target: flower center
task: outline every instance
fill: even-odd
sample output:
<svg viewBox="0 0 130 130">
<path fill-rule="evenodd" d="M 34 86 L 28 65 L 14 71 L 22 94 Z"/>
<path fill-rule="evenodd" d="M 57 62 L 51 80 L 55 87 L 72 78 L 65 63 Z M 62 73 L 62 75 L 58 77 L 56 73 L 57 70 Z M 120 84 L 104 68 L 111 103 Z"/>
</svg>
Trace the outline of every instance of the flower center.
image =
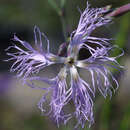
<svg viewBox="0 0 130 130">
<path fill-rule="evenodd" d="M 74 58 L 70 57 L 68 57 L 65 63 L 66 64 L 70 66 L 72 66 L 74 63 Z"/>
</svg>

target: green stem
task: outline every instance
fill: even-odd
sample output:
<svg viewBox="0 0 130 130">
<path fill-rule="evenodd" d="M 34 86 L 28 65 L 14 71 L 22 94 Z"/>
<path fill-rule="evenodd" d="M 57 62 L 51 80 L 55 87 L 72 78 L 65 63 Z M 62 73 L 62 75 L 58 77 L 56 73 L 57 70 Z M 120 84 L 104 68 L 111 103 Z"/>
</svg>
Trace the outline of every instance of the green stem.
<svg viewBox="0 0 130 130">
<path fill-rule="evenodd" d="M 65 42 L 67 42 L 67 37 L 66 24 L 64 15 L 60 15 L 60 19 L 61 21 L 63 34 L 64 36 Z"/>
<path fill-rule="evenodd" d="M 52 0 L 48 0 L 48 3 L 52 6 L 59 16 L 61 21 L 63 33 L 65 40 L 66 43 L 67 39 L 67 34 L 66 27 L 65 16 L 64 7 L 66 0 L 61 0 L 60 7 L 57 5 L 56 1 Z"/>
</svg>

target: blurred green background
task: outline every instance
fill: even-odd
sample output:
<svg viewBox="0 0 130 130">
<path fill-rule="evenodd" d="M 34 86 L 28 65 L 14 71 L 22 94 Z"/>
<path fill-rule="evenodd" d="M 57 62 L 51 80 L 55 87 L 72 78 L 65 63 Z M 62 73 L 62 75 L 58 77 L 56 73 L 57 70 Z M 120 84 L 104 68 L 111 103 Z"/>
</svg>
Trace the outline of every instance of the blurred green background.
<svg viewBox="0 0 130 130">
<path fill-rule="evenodd" d="M 57 127 L 48 117 L 42 116 L 40 112 L 37 107 L 37 103 L 40 99 L 43 93 L 42 91 L 41 91 L 24 86 L 15 79 L 13 74 L 9 73 L 9 69 L 12 63 L 13 62 L 3 62 L 4 59 L 8 58 L 5 53 L 4 49 L 5 49 L 12 44 L 11 37 L 12 39 L 15 32 L 20 38 L 33 43 L 33 28 L 36 24 L 48 37 L 50 41 L 50 45 L 54 53 L 56 53 L 58 47 L 64 40 L 61 21 L 56 11 L 48 1 L 49 0 L 1 0 L 0 3 L 0 55 L 1 59 L 0 64 L 0 130 L 64 130 L 72 130 L 74 126 L 69 125 Z M 130 85 L 129 87 L 130 81 L 130 12 L 124 15 L 113 20 L 113 23 L 97 30 L 95 33 L 99 36 L 110 37 L 114 38 L 115 40 L 112 44 L 117 44 L 125 50 L 125 55 L 120 59 L 120 63 L 125 66 L 125 70 L 123 74 L 118 76 L 118 79 L 120 83 L 120 86 L 116 93 L 113 96 L 111 100 L 109 98 L 105 100 L 101 95 L 97 94 L 94 107 L 95 123 L 90 129 L 86 126 L 83 130 L 130 130 Z M 70 34 L 77 26 L 80 14 L 77 8 L 78 7 L 83 10 L 86 5 L 86 0 L 66 0 L 64 6 L 65 20 L 66 26 L 65 30 Z M 94 7 L 102 7 L 108 5 L 112 5 L 113 8 L 115 8 L 128 3 L 130 0 L 89 0 L 89 3 Z M 46 74 L 42 71 L 42 75 L 52 75 L 58 72 L 57 66 L 55 69 L 50 69 Z M 60 7 L 59 3 L 65 0 L 55 0 Z"/>
</svg>

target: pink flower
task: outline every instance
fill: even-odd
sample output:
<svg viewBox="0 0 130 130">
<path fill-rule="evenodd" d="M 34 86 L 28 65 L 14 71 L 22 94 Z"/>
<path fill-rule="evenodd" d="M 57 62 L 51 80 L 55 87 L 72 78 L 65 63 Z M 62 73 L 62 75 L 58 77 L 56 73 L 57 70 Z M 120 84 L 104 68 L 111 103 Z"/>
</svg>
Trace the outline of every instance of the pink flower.
<svg viewBox="0 0 130 130">
<path fill-rule="evenodd" d="M 6 54 L 12 57 L 8 60 L 15 60 L 10 70 L 12 72 L 16 71 L 18 77 L 22 77 L 22 80 L 28 85 L 33 88 L 39 88 L 32 82 L 36 80 L 44 82 L 51 86 L 47 88 L 40 88 L 41 90 L 45 90 L 46 92 L 43 96 L 38 104 L 38 106 L 42 112 L 50 116 L 54 119 L 58 126 L 62 122 L 66 125 L 67 121 L 73 117 L 77 119 L 77 123 L 76 128 L 80 124 L 83 128 L 86 122 L 88 122 L 90 127 L 94 123 L 93 110 L 93 99 L 95 96 L 95 92 L 97 88 L 106 99 L 106 95 L 112 95 L 112 89 L 114 89 L 110 81 L 116 84 L 118 89 L 118 83 L 112 74 L 109 68 L 115 68 L 119 69 L 122 68 L 115 59 L 123 55 L 123 53 L 116 57 L 109 57 L 109 51 L 113 49 L 115 46 L 112 47 L 109 43 L 110 39 L 91 36 L 91 33 L 98 27 L 108 24 L 111 20 L 106 18 L 101 14 L 105 13 L 105 10 L 101 8 L 90 8 L 89 4 L 87 4 L 87 7 L 81 15 L 77 29 L 71 34 L 71 39 L 67 49 L 67 56 L 58 56 L 51 53 L 49 49 L 49 41 L 45 35 L 41 32 L 38 27 L 34 27 L 35 49 L 28 43 L 19 39 L 15 34 L 14 40 L 20 43 L 25 49 L 20 48 L 18 45 L 14 45 L 8 48 L 7 50 L 11 48 L 15 48 L 18 52 L 10 53 Z M 64 66 L 59 72 L 57 76 L 51 79 L 41 77 L 33 76 L 46 67 L 53 64 L 63 64 Z M 91 80 L 91 84 L 83 80 L 80 76 L 78 72 L 78 68 L 81 68 L 90 73 Z M 79 51 L 83 48 L 88 50 L 90 54 L 89 58 L 82 60 L 78 59 Z M 73 102 L 75 108 L 75 112 L 68 112 L 64 111 L 65 107 L 69 102 Z M 47 111 L 43 105 L 46 100 L 48 93 L 51 93 L 50 102 L 49 101 L 50 112 L 46 113 Z M 47 49 L 43 50 L 44 46 L 42 42 L 42 36 L 47 42 Z M 70 82 L 67 86 L 67 78 L 70 74 Z M 94 43 L 95 47 L 90 46 Z"/>
</svg>

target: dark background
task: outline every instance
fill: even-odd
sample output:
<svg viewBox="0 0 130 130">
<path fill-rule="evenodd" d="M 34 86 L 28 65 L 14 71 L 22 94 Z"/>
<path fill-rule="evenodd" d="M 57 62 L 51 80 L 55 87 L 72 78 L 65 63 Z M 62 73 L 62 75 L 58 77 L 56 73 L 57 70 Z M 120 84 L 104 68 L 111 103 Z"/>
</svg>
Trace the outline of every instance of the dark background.
<svg viewBox="0 0 130 130">
<path fill-rule="evenodd" d="M 43 93 L 42 91 L 32 89 L 19 83 L 14 76 L 15 74 L 9 72 L 12 62 L 4 62 L 3 60 L 8 58 L 4 50 L 12 44 L 13 33 L 15 33 L 22 39 L 33 43 L 33 27 L 36 25 L 47 35 L 50 41 L 52 50 L 55 54 L 58 47 L 64 41 L 64 37 L 62 31 L 62 26 L 60 18 L 52 6 L 48 2 L 47 0 L 1 0 L 0 3 L 0 130 L 58 130 L 58 129 L 54 123 L 46 117 L 42 116 L 40 112 L 37 107 L 37 103 L 40 99 Z M 114 19 L 112 24 L 99 29 L 95 32 L 98 36 L 111 37 L 116 40 L 111 44 L 116 44 L 125 50 L 125 55 L 120 59 L 120 63 L 125 66 L 125 70 L 123 74 L 119 76 L 119 80 L 120 86 L 117 92 L 113 95 L 112 99 L 108 98 L 105 100 L 98 92 L 95 102 L 94 110 L 95 120 L 95 124 L 89 129 L 86 126 L 85 130 L 126 130 L 130 130 L 130 104 L 129 100 L 130 96 L 130 58 L 130 12 L 120 17 Z M 66 0 L 65 7 L 65 18 L 67 25 L 67 30 L 70 34 L 76 28 L 80 15 L 77 8 L 78 7 L 83 10 L 86 6 L 86 0 Z M 113 8 L 115 8 L 128 3 L 130 0 L 89 0 L 89 3 L 94 7 L 102 7 L 108 5 L 112 5 Z M 60 126 L 59 130 L 71 130 L 73 125 L 69 125 L 65 126 Z M 50 69 L 46 75 L 52 74 L 56 70 Z"/>
</svg>

